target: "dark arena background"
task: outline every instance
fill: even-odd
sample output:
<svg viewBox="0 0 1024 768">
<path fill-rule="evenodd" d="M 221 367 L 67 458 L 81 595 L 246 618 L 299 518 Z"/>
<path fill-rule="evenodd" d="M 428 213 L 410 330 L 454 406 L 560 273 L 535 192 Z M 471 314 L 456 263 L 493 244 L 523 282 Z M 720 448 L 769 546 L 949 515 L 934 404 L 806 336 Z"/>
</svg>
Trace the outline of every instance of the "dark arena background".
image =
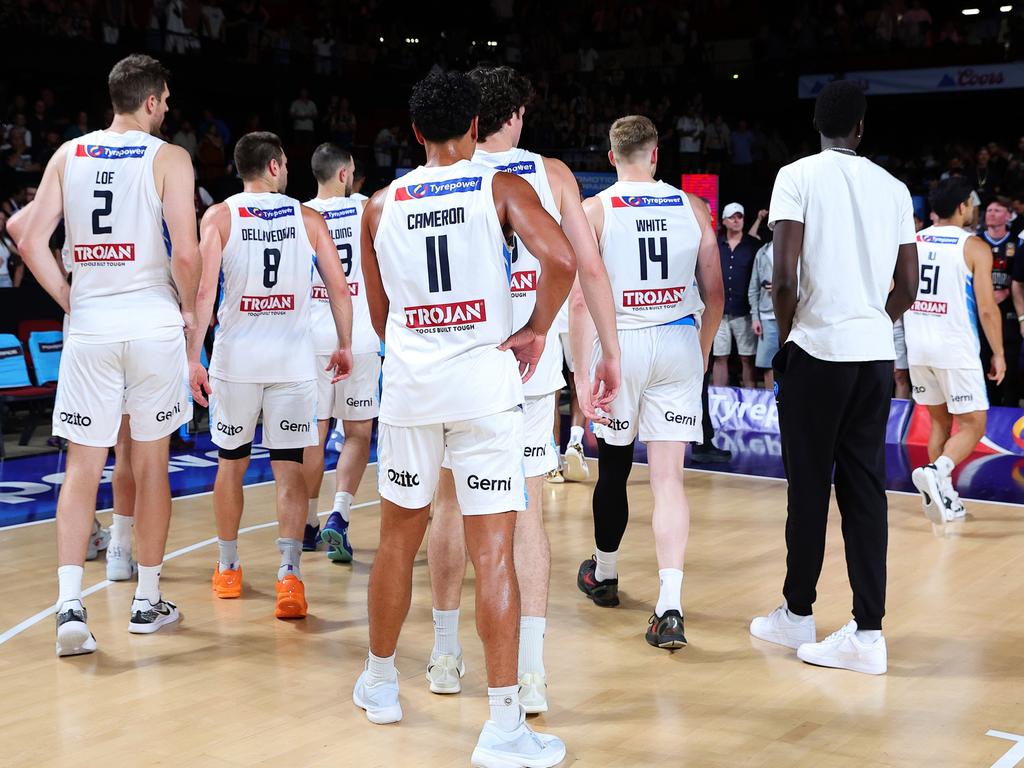
<svg viewBox="0 0 1024 768">
<path fill-rule="evenodd" d="M 315 148 L 328 141 L 352 152 L 357 190 L 368 197 L 425 162 L 408 114 L 412 86 L 430 73 L 508 65 L 531 80 L 519 147 L 565 162 L 586 201 L 615 183 L 608 132 L 620 116 L 646 115 L 657 129 L 657 178 L 707 202 L 725 276 L 726 313 L 750 317 L 751 260 L 735 262 L 725 214 L 739 214 L 751 254 L 773 239 L 768 213 L 779 169 L 821 150 L 813 119 L 816 97 L 832 80 L 856 81 L 868 99 L 859 152 L 907 186 L 919 230 L 931 224 L 930 192 L 959 176 L 977 193 L 976 220 L 964 223 L 991 247 L 1008 373 L 1000 387 L 989 382 L 985 434 L 951 475 L 967 514 L 937 524 L 924 514 L 913 470 L 930 463 L 928 409 L 912 400 L 918 385 L 898 358 L 884 444 L 888 509 L 888 674 L 874 677 L 801 665 L 785 649 L 749 637 L 749 620 L 777 602 L 786 562 L 787 474 L 772 374 L 733 344 L 708 365 L 704 447 L 687 447 L 684 475 L 692 518 L 684 597 L 689 646 L 670 655 L 639 640 L 658 593 L 647 448 L 637 440 L 628 487 L 630 522 L 619 560 L 622 604 L 613 611 L 592 606 L 575 588 L 578 561 L 592 554 L 598 442 L 588 424 L 582 443 L 588 474 L 574 483 L 557 470 L 542 485 L 551 567 L 546 646 L 550 709 L 526 722 L 565 741 L 567 766 L 1024 766 L 1024 382 L 1020 315 L 1024 310 L 1024 191 L 1024 3 L 1013 0 L 885 0 L 565 2 L 502 0 L 465 4 L 267 0 L 0 0 L 0 575 L 0 765 L 356 765 L 464 766 L 488 700 L 485 664 L 473 627 L 473 564 L 463 590 L 462 634 L 467 670 L 461 697 L 432 696 L 424 679 L 433 625 L 426 539 L 414 562 L 412 606 L 397 650 L 406 719 L 387 728 L 369 724 L 349 696 L 366 656 L 368 576 L 380 543 L 377 424 L 352 508 L 352 564 L 330 562 L 322 549 L 303 558 L 310 608 L 305 622 L 280 622 L 270 615 L 276 531 L 274 474 L 259 426 L 245 481 L 241 544 L 248 582 L 242 600 L 218 601 L 208 587 L 218 545 L 212 497 L 219 459 L 207 407 L 171 436 L 168 472 L 173 507 L 163 580 L 183 608 L 181 624 L 151 639 L 123 632 L 130 588 L 105 579 L 103 549 L 83 567 L 90 622 L 102 651 L 79 659 L 55 659 L 51 651 L 57 506 L 67 467 L 67 440 L 51 432 L 63 345 L 63 311 L 30 271 L 6 222 L 34 199 L 47 164 L 63 145 L 112 123 L 106 75 L 125 55 L 147 53 L 169 69 L 170 105 L 159 137 L 188 151 L 194 163 L 196 227 L 209 208 L 244 189 L 232 155 L 239 138 L 255 130 L 278 133 L 289 163 L 287 194 L 304 202 L 319 192 L 310 165 Z M 834 499 L 816 612 L 820 637 L 849 618 L 842 522 Z M 115 455 L 111 450 L 96 493 L 98 531 L 111 525 Z M 572 434 L 572 394 L 559 392 L 555 439 L 561 452 Z M 331 478 L 346 438 L 332 419 L 324 459 Z M 64 231 L 59 225 L 49 243 L 59 261 Z M 207 365 L 216 328 L 210 327 L 202 353 Z M 329 510 L 334 493 L 324 488 L 318 509 Z"/>
</svg>

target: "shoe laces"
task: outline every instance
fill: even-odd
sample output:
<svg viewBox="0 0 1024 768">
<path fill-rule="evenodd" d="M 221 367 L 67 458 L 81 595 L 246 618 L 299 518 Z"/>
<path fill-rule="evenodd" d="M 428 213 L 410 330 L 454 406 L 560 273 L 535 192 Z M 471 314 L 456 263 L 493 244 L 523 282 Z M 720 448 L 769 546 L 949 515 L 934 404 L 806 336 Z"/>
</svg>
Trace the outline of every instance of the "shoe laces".
<svg viewBox="0 0 1024 768">
<path fill-rule="evenodd" d="M 854 635 L 857 629 L 857 625 L 854 621 L 850 621 L 828 636 L 821 642 L 826 643 L 837 640 L 841 640 Z"/>
</svg>

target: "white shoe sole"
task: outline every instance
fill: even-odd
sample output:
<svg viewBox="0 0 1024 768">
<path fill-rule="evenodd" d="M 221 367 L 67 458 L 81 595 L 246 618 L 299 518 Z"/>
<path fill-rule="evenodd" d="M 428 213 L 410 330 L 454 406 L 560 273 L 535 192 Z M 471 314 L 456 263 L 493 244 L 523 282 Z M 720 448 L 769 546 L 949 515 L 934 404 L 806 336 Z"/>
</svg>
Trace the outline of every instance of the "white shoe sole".
<svg viewBox="0 0 1024 768">
<path fill-rule="evenodd" d="M 876 675 L 886 674 L 887 669 L 887 661 L 879 662 L 869 662 L 856 658 L 841 660 L 831 656 L 819 656 L 813 651 L 802 646 L 796 650 L 798 658 L 806 663 L 817 666 L 839 669 L 844 669 L 865 674 Z"/>
<path fill-rule="evenodd" d="M 538 697 L 537 699 L 531 700 L 521 698 L 520 703 L 523 707 L 526 714 L 540 714 L 548 711 L 548 705 L 546 697 L 542 698 Z"/>
<path fill-rule="evenodd" d="M 176 607 L 168 616 L 162 617 L 153 623 L 140 624 L 130 621 L 128 627 L 129 632 L 135 634 L 151 634 L 156 632 L 163 627 L 176 622 L 180 619 L 180 612 Z"/>
<path fill-rule="evenodd" d="M 364 710 L 367 718 L 371 723 L 378 724 L 389 724 L 398 722 L 402 720 L 403 714 L 400 703 L 387 707 L 373 708 L 358 695 L 358 687 L 353 690 L 352 700 L 354 704 Z"/>
<path fill-rule="evenodd" d="M 95 639 L 85 623 L 74 621 L 65 623 L 57 629 L 56 652 L 58 657 L 81 655 L 95 652 L 97 647 Z"/>
<path fill-rule="evenodd" d="M 755 630 L 754 626 L 754 622 L 752 622 L 749 629 L 751 636 L 761 640 L 789 648 L 796 649 L 807 643 L 812 643 L 816 641 L 815 630 L 813 625 L 803 638 L 795 639 L 789 634 L 768 629 Z"/>
<path fill-rule="evenodd" d="M 465 665 L 463 661 L 459 666 L 454 682 L 449 683 L 445 681 L 435 681 L 431 676 L 429 667 L 426 674 L 426 678 L 430 684 L 428 689 L 433 693 L 443 695 L 457 694 L 461 692 L 461 679 L 465 673 Z"/>
<path fill-rule="evenodd" d="M 923 510 L 928 520 L 935 524 L 940 525 L 945 523 L 940 491 L 934 473 L 925 471 L 923 467 L 913 470 L 912 477 L 912 482 L 921 494 Z"/>
<path fill-rule="evenodd" d="M 509 754 L 497 752 L 487 748 L 475 747 L 471 757 L 471 768 L 552 768 L 565 760 L 566 752 L 564 745 L 559 749 L 548 754 L 533 756 Z"/>
<path fill-rule="evenodd" d="M 572 482 L 584 482 L 588 480 L 590 476 L 589 467 L 585 460 L 573 452 L 567 452 L 565 455 L 565 467 L 562 472 L 565 480 Z"/>
<path fill-rule="evenodd" d="M 128 581 L 134 578 L 137 573 L 137 566 L 135 561 L 119 561 L 108 561 L 106 565 L 106 578 L 110 581 Z"/>
</svg>

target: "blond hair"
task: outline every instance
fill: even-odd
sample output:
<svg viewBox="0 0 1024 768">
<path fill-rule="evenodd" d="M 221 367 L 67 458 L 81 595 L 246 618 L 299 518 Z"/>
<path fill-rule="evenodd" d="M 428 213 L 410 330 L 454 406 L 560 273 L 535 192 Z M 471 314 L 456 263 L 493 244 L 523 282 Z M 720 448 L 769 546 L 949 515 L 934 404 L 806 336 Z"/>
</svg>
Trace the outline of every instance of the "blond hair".
<svg viewBox="0 0 1024 768">
<path fill-rule="evenodd" d="M 610 146 L 616 157 L 626 161 L 633 159 L 641 152 L 648 152 L 658 145 L 658 132 L 652 121 L 647 117 L 640 115 L 628 115 L 615 120 L 609 131 Z"/>
</svg>

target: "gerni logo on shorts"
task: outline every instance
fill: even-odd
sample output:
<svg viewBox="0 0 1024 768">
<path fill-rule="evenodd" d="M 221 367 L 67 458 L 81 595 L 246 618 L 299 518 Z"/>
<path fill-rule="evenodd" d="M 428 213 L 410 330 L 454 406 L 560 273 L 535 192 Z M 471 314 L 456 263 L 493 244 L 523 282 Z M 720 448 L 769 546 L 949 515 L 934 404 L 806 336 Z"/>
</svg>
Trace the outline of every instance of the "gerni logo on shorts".
<svg viewBox="0 0 1024 768">
<path fill-rule="evenodd" d="M 526 446 L 524 449 L 524 457 L 528 458 L 543 457 L 546 455 L 546 446 Z"/>
<path fill-rule="evenodd" d="M 388 469 L 387 474 L 388 480 L 392 483 L 401 487 L 414 487 L 420 485 L 418 473 L 412 473 L 406 470 L 400 470 Z"/>
<path fill-rule="evenodd" d="M 499 492 L 505 491 L 506 492 L 511 491 L 511 477 L 500 479 L 483 478 L 474 474 L 467 477 L 467 484 L 470 489 Z"/>
<path fill-rule="evenodd" d="M 373 399 L 357 399 L 349 396 L 346 400 L 346 404 L 350 407 L 359 408 L 372 407 L 374 403 Z"/>
<path fill-rule="evenodd" d="M 59 413 L 59 418 L 61 422 L 72 426 L 80 426 L 87 427 L 91 425 L 92 421 L 91 417 L 74 412 L 65 412 L 63 411 Z"/>
<path fill-rule="evenodd" d="M 310 425 L 308 422 L 304 423 L 297 423 L 286 420 L 281 420 L 279 423 L 279 428 L 284 431 L 293 432 L 310 432 Z"/>
<path fill-rule="evenodd" d="M 159 422 L 167 421 L 171 419 L 175 416 L 181 414 L 182 404 L 178 403 L 170 410 L 158 412 L 155 419 Z"/>
<path fill-rule="evenodd" d="M 955 403 L 968 402 L 972 402 L 974 398 L 972 394 L 959 394 L 957 395 L 952 395 L 950 398 L 951 402 Z"/>
<path fill-rule="evenodd" d="M 664 415 L 666 421 L 677 424 L 691 426 L 695 426 L 697 422 L 697 417 L 694 415 L 686 415 L 675 413 L 671 411 L 666 411 Z"/>
</svg>

